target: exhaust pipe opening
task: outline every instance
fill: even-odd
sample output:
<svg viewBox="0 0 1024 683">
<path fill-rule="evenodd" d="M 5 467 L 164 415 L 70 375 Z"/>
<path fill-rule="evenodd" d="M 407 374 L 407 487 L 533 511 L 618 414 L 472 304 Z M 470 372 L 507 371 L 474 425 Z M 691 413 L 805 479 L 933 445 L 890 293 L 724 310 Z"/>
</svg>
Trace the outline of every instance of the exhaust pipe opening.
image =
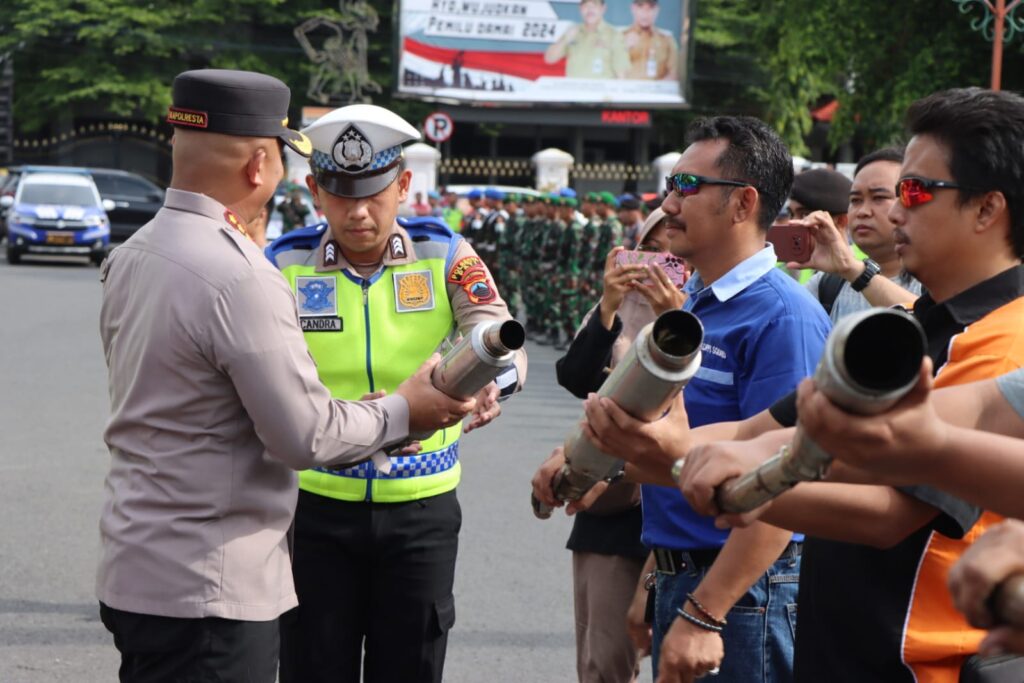
<svg viewBox="0 0 1024 683">
<path fill-rule="evenodd" d="M 502 345 L 511 352 L 519 349 L 524 345 L 526 336 L 525 330 L 521 324 L 514 320 L 507 320 L 501 326 L 499 332 L 499 339 Z"/>
<path fill-rule="evenodd" d="M 868 317 L 853 328 L 844 346 L 843 363 L 851 381 L 872 393 L 882 393 L 896 390 L 914 382 L 926 349 L 920 330 L 908 316 L 893 311 L 887 314 Z"/>
<path fill-rule="evenodd" d="M 666 356 L 682 359 L 686 358 L 700 350 L 704 332 L 703 327 L 698 318 L 692 314 L 681 310 L 665 312 L 656 319 L 651 335 L 652 344 Z"/>
</svg>

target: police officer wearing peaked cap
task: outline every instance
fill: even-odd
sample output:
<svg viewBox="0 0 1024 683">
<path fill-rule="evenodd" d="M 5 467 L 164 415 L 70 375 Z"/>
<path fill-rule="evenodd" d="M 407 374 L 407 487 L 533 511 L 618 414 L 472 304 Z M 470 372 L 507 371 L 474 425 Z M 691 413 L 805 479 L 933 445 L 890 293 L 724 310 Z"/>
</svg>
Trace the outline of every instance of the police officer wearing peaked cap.
<svg viewBox="0 0 1024 683">
<path fill-rule="evenodd" d="M 120 680 L 133 682 L 199 680 L 274 682 L 277 668 L 279 615 L 296 605 L 287 538 L 297 497 L 295 469 L 355 462 L 408 437 L 408 432 L 457 422 L 472 405 L 453 402 L 429 385 L 429 367 L 391 396 L 370 402 L 336 402 L 318 378 L 295 316 L 294 297 L 282 278 L 246 235 L 245 227 L 269 200 L 283 174 L 279 141 L 306 155 L 311 147 L 307 137 L 285 126 L 290 90 L 276 78 L 251 72 L 204 70 L 185 72 L 175 79 L 168 119 L 175 127 L 172 182 L 158 214 L 109 256 L 102 269 L 103 288 L 100 329 L 108 367 L 111 416 L 104 435 L 111 458 L 100 528 L 102 548 L 96 584 L 101 616 L 121 654 Z"/>
<path fill-rule="evenodd" d="M 267 248 L 267 254 L 295 293 L 299 319 L 322 379 L 335 397 L 354 399 L 376 392 L 392 392 L 426 357 L 483 321 L 511 319 L 486 266 L 470 245 L 436 217 L 396 219 L 399 205 L 408 196 L 412 175 L 404 166 L 402 144 L 419 138 L 418 131 L 392 112 L 372 105 L 354 105 L 335 109 L 304 130 L 314 144 L 308 185 L 328 222 L 291 232 Z M 455 490 L 462 472 L 459 457 L 461 425 L 430 433 L 418 445 L 374 462 L 346 468 L 317 467 L 302 473 L 296 519 L 294 572 L 300 607 L 282 619 L 281 683 L 352 682 L 409 683 L 441 681 L 448 633 L 455 620 L 453 586 L 461 513 Z M 478 407 L 467 429 L 482 426 L 498 415 L 498 394 L 512 394 L 525 379 L 525 354 L 519 352 L 515 368 L 478 394 Z"/>
</svg>

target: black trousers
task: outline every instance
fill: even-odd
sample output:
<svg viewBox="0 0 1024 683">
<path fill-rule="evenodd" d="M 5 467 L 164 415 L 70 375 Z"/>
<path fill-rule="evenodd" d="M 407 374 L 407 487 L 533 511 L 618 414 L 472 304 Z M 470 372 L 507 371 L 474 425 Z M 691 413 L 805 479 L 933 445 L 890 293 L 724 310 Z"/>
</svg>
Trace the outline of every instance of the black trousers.
<svg viewBox="0 0 1024 683">
<path fill-rule="evenodd" d="M 114 637 L 114 642 L 122 657 L 119 675 L 120 683 L 275 683 L 279 645 L 278 619 L 262 623 L 215 618 L 188 619 L 141 614 L 117 610 L 100 603 L 101 620 Z"/>
<path fill-rule="evenodd" d="M 295 521 L 293 569 L 300 606 L 281 617 L 281 683 L 358 683 L 362 671 L 365 683 L 439 683 L 442 679 L 448 632 L 455 622 L 453 586 L 461 513 L 455 491 L 417 501 L 393 504 L 339 501 L 300 490 Z"/>
</svg>

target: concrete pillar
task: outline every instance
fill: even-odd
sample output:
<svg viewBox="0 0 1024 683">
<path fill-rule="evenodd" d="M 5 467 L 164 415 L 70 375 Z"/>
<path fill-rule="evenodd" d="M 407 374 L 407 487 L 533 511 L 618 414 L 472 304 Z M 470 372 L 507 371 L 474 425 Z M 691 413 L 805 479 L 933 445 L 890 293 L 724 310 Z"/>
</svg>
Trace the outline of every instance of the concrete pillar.
<svg viewBox="0 0 1024 683">
<path fill-rule="evenodd" d="M 412 172 L 411 185 L 406 204 L 414 204 L 416 192 L 421 192 L 425 201 L 429 191 L 437 189 L 437 172 L 441 154 L 436 148 L 423 143 L 415 143 L 405 148 L 406 168 Z"/>
<path fill-rule="evenodd" d="M 564 151 L 553 148 L 549 148 L 537 152 L 531 159 L 536 171 L 536 189 L 545 192 L 555 191 L 561 188 L 568 187 L 569 183 L 569 172 L 574 162 L 574 156 Z"/>
</svg>

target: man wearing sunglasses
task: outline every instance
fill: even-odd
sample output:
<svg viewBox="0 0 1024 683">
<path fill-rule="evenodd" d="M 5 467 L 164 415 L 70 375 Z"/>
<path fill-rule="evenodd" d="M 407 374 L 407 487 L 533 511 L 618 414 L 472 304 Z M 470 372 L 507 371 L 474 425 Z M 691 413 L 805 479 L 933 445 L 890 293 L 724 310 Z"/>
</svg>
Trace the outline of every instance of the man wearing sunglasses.
<svg viewBox="0 0 1024 683">
<path fill-rule="evenodd" d="M 787 267 L 810 268 L 818 271 L 806 285 L 811 294 L 821 303 L 834 323 L 844 316 L 875 306 L 910 304 L 921 294 L 921 284 L 904 269 L 895 249 L 894 224 L 888 218 L 889 210 L 898 199 L 893 188 L 899 176 L 904 150 L 891 147 L 878 150 L 867 155 L 858 162 L 852 184 L 846 183 L 842 223 L 835 221 L 835 215 L 824 210 L 815 210 L 802 214 L 790 224 L 807 226 L 814 241 L 814 249 L 806 263 L 788 263 Z M 864 251 L 858 258 L 847 238 L 847 216 L 853 244 Z"/>
<path fill-rule="evenodd" d="M 830 482 L 802 484 L 760 510 L 762 521 L 808 534 L 800 582 L 800 618 L 795 661 L 797 683 L 873 681 L 955 683 L 984 636 L 955 611 L 944 580 L 955 560 L 999 517 L 928 486 L 891 487 Z M 895 227 L 896 249 L 906 269 L 919 279 L 927 291 L 915 304 L 912 312 L 925 329 L 938 388 L 991 378 L 1024 366 L 1024 168 L 1024 97 L 972 88 L 937 93 L 915 103 L 907 114 L 911 138 L 895 190 L 899 200 L 888 214 Z M 632 449 L 607 436 L 615 453 L 649 463 L 671 455 L 686 456 L 680 485 L 690 502 L 705 513 L 717 513 L 708 491 L 774 453 L 787 436 L 761 433 L 796 423 L 795 397 L 787 397 L 768 411 L 743 422 L 694 430 L 635 425 L 612 414 Z M 748 441 L 742 444 L 728 443 L 693 449 L 696 444 L 720 440 Z M 1024 680 L 1024 671 L 1017 671 L 1005 680 Z"/>
<path fill-rule="evenodd" d="M 705 329 L 702 366 L 683 394 L 685 410 L 694 425 L 743 419 L 763 410 L 795 387 L 799 379 L 811 373 L 821 352 L 830 326 L 822 308 L 797 282 L 775 267 L 776 255 L 764 236 L 789 193 L 793 177 L 791 157 L 779 137 L 763 122 L 747 117 L 720 117 L 696 123 L 690 132 L 690 143 L 666 181 L 668 193 L 661 206 L 666 215 L 671 251 L 696 269 L 688 283 L 685 309 L 700 317 Z M 717 681 L 741 683 L 790 681 L 792 671 L 792 652 L 801 546 L 799 537 L 763 524 L 729 534 L 714 527 L 711 520 L 693 511 L 675 488 L 647 485 L 643 491 L 643 541 L 653 552 L 655 592 L 652 653 L 657 681 L 687 681 L 714 672 Z M 605 452 L 617 453 L 596 439 Z M 683 412 L 678 404 L 670 415 Z"/>
</svg>

